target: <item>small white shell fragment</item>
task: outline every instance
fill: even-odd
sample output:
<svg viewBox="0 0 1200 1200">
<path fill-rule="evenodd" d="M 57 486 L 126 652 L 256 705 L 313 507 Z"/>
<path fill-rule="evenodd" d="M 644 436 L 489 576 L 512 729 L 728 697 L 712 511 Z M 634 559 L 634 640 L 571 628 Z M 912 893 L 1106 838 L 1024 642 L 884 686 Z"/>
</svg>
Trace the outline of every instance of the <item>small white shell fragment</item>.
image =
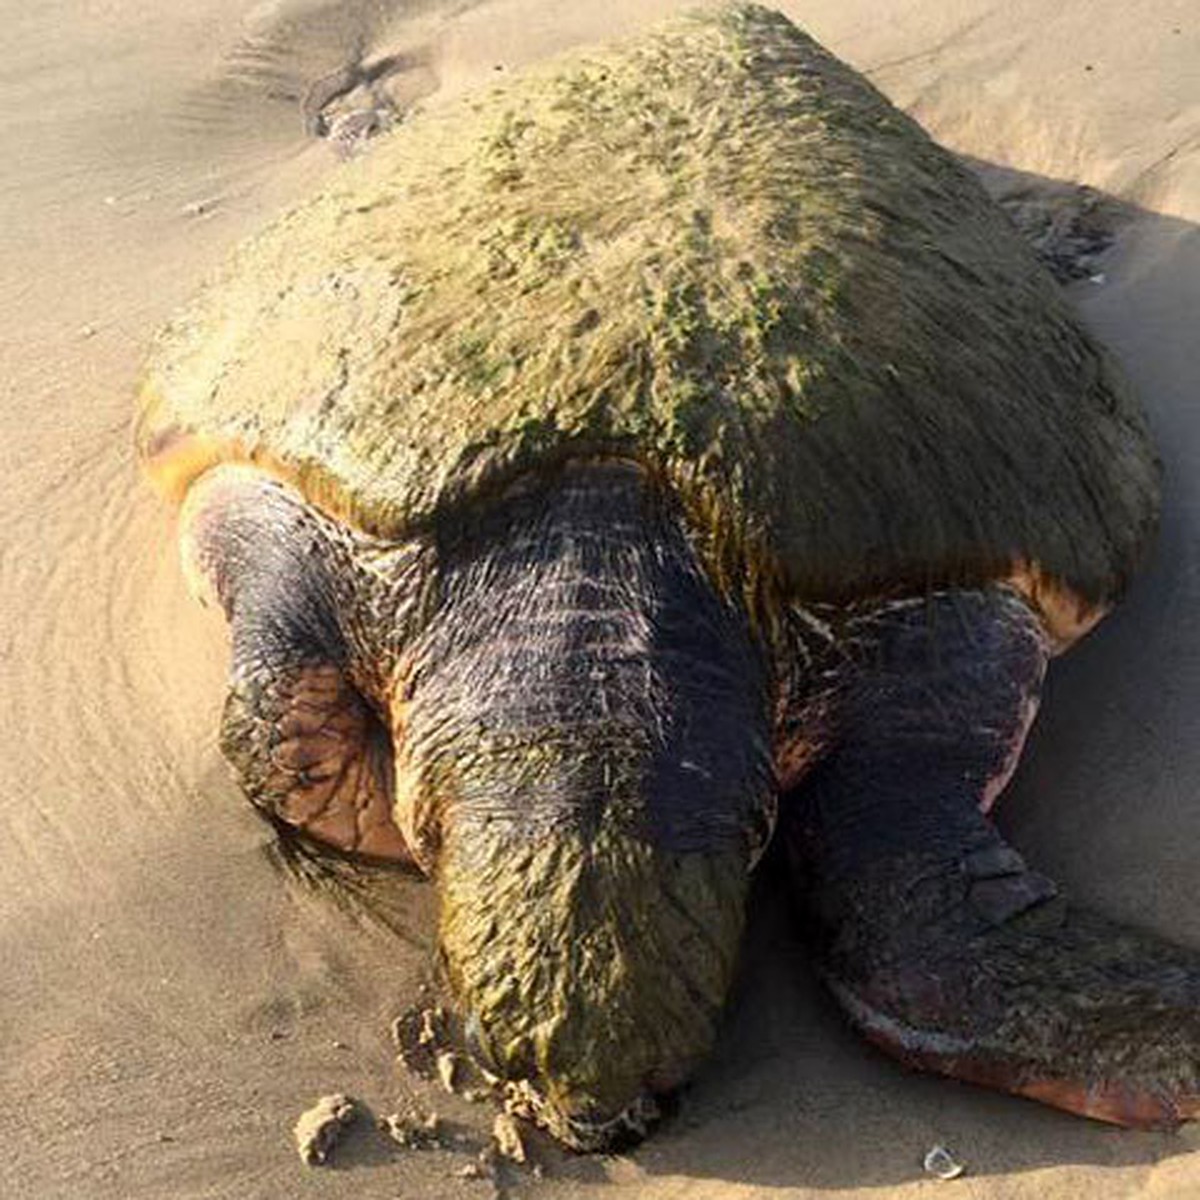
<svg viewBox="0 0 1200 1200">
<path fill-rule="evenodd" d="M 929 1174 L 943 1180 L 952 1180 L 962 1175 L 965 1170 L 965 1166 L 955 1158 L 953 1154 L 945 1147 L 941 1145 L 935 1145 L 926 1154 L 923 1161 L 924 1170 Z"/>
<path fill-rule="evenodd" d="M 439 1040 L 439 1027 L 443 1017 L 440 1007 L 433 1009 L 423 1009 L 421 1013 L 421 1024 L 418 1039 L 418 1045 L 432 1045 Z"/>
<path fill-rule="evenodd" d="M 355 1119 L 357 1111 L 353 1101 L 343 1094 L 337 1093 L 322 1097 L 299 1117 L 294 1127 L 294 1135 L 300 1157 L 305 1164 L 311 1166 L 324 1164 L 343 1129 Z"/>
<path fill-rule="evenodd" d="M 192 201 L 184 205 L 181 210 L 183 215 L 191 217 L 198 217 L 208 215 L 217 206 L 217 200 L 213 198 L 205 198 Z"/>
<path fill-rule="evenodd" d="M 457 1068 L 457 1058 L 451 1051 L 442 1050 L 436 1055 L 436 1067 L 439 1078 L 446 1091 L 453 1093 L 455 1089 L 455 1083 Z"/>
</svg>

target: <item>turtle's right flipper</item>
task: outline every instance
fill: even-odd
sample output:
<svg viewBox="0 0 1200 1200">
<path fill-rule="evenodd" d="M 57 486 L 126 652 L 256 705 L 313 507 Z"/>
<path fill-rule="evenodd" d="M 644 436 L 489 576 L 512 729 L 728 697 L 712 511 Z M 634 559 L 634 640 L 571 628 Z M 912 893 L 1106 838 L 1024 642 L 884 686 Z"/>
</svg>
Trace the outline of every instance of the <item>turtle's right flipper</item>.
<svg viewBox="0 0 1200 1200">
<path fill-rule="evenodd" d="M 340 621 L 348 572 L 338 570 L 326 522 L 288 488 L 247 467 L 223 467 L 209 473 L 191 489 L 183 515 L 183 550 L 187 574 L 200 599 L 216 598 L 230 623 L 232 646 L 230 686 L 221 729 L 221 747 L 250 800 L 269 817 L 339 851 L 410 864 L 413 858 L 393 819 L 393 760 L 389 733 L 351 678 L 352 653 Z"/>
<path fill-rule="evenodd" d="M 895 606 L 851 623 L 854 661 L 842 683 L 834 744 L 781 810 L 781 827 L 797 889 L 815 929 L 818 967 L 851 1018 L 871 1040 L 909 1065 L 1015 1093 L 1094 1118 L 1136 1127 L 1167 1127 L 1200 1114 L 1200 954 L 1073 908 L 1001 838 L 982 811 L 1020 744 L 1045 663 L 1045 647 L 1036 620 L 1015 593 L 999 588 Z"/>
</svg>

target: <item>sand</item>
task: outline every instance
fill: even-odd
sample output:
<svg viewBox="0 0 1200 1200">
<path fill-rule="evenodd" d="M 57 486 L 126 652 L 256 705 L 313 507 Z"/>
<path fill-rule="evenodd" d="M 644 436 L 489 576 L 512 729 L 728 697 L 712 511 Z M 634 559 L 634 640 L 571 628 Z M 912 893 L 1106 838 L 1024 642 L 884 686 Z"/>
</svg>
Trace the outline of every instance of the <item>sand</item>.
<svg viewBox="0 0 1200 1200">
<path fill-rule="evenodd" d="M 7 1117 L 0 1194 L 45 1197 L 487 1196 L 490 1183 L 457 1175 L 474 1151 L 407 1152 L 376 1131 L 368 1115 L 431 1102 L 482 1146 L 492 1118 L 398 1072 L 386 1030 L 427 974 L 432 905 L 427 887 L 401 888 L 399 934 L 362 926 L 341 908 L 285 884 L 264 854 L 269 837 L 230 784 L 214 744 L 227 653 L 220 621 L 189 603 L 175 561 L 171 517 L 137 479 L 130 449 L 130 390 L 147 337 L 235 241 L 340 167 L 329 143 L 306 134 L 302 110 L 316 82 L 343 68 L 389 60 L 378 84 L 397 105 L 475 87 L 567 45 L 605 38 L 678 7 L 658 0 L 499 0 L 474 5 L 205 0 L 168 6 L 138 0 L 30 5 L 0 0 L 5 51 L 0 71 L 0 513 L 1 761 L 0 1102 Z M 1119 228 L 1096 274 L 1071 286 L 1085 316 L 1116 350 L 1149 406 L 1168 466 L 1167 513 L 1157 556 L 1122 610 L 1053 671 L 1044 711 L 1001 816 L 1015 842 L 1081 900 L 1199 946 L 1200 784 L 1200 367 L 1194 351 L 1200 280 L 1200 21 L 1191 0 L 813 1 L 784 8 L 978 167 L 997 192 L 1035 202 L 1055 180 L 1101 189 Z M 540 1146 L 548 1177 L 513 1174 L 509 1194 L 545 1197 L 721 1197 L 955 1193 L 970 1197 L 1200 1195 L 1200 1136 L 1125 1133 L 953 1083 L 909 1075 L 857 1042 L 812 980 L 774 882 L 762 881 L 742 979 L 717 1053 L 668 1125 L 629 1158 L 567 1159 Z M 323 1169 L 303 1167 L 290 1137 L 294 1121 L 319 1095 L 342 1091 L 365 1108 Z M 949 1184 L 923 1177 L 921 1159 L 936 1142 L 949 1145 L 968 1173 Z"/>
</svg>

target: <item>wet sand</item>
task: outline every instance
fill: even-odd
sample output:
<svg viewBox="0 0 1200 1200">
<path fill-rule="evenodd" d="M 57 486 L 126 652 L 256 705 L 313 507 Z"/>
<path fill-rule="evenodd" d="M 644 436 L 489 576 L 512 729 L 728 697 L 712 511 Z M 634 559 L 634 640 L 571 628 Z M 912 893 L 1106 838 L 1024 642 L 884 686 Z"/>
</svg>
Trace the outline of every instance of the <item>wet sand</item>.
<svg viewBox="0 0 1200 1200">
<path fill-rule="evenodd" d="M 147 338 L 238 239 L 339 169 L 338 155 L 304 128 L 314 83 L 356 66 L 389 63 L 380 83 L 397 105 L 438 100 L 573 44 L 609 38 L 681 6 L 660 1 L 503 0 L 466 6 L 207 0 L 166 13 L 148 2 L 28 6 L 0 0 L 6 52 L 0 70 L 0 389 L 0 660 L 4 693 L 0 932 L 0 1098 L 9 1117 L 0 1194 L 45 1197 L 487 1196 L 487 1184 L 456 1177 L 466 1152 L 395 1150 L 364 1121 L 347 1135 L 332 1168 L 304 1169 L 290 1140 L 294 1120 L 323 1093 L 346 1091 L 382 1115 L 416 1097 L 481 1139 L 491 1117 L 412 1081 L 395 1067 L 387 1027 L 427 974 L 433 903 L 426 887 L 402 888 L 398 935 L 363 926 L 337 905 L 287 885 L 266 857 L 269 834 L 239 798 L 214 747 L 227 652 L 220 621 L 187 600 L 174 555 L 172 517 L 137 479 L 130 449 L 131 388 Z M 1054 671 L 1026 759 L 1004 801 L 1001 820 L 1015 842 L 1080 900 L 1200 947 L 1200 736 L 1200 368 L 1194 349 L 1200 278 L 1200 18 L 1184 0 L 1019 0 L 1011 4 L 898 2 L 816 0 L 782 7 L 977 166 L 999 194 L 1034 201 L 1055 181 L 1086 183 L 1111 197 L 1116 242 L 1072 293 L 1144 394 L 1168 464 L 1167 509 L 1157 556 L 1123 608 Z M 909 1075 L 857 1041 L 814 984 L 773 880 L 762 880 L 740 985 L 717 1053 L 668 1125 L 629 1158 L 570 1159 L 546 1149 L 547 1179 L 513 1176 L 513 1196 L 735 1197 L 878 1193 L 905 1197 L 948 1186 L 969 1197 L 1180 1196 L 1200 1194 L 1200 1136 L 1125 1133 L 954 1083 Z M 951 1145 L 969 1173 L 953 1185 L 924 1179 L 920 1158 L 935 1141 Z"/>
</svg>

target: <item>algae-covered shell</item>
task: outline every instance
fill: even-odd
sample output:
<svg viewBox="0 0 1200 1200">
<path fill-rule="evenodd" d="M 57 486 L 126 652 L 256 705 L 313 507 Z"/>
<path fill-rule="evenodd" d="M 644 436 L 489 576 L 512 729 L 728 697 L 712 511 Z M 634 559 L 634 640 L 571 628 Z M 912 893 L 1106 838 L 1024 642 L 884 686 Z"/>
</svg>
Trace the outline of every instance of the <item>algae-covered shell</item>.
<svg viewBox="0 0 1200 1200">
<path fill-rule="evenodd" d="M 676 488 L 719 570 L 746 568 L 790 594 L 834 597 L 896 587 L 994 578 L 1024 563 L 1097 603 L 1121 589 L 1156 519 L 1158 475 L 1141 416 L 1112 367 L 975 179 L 864 80 L 774 12 L 738 5 L 686 19 L 625 45 L 563 61 L 411 120 L 337 175 L 333 185 L 250 241 L 158 339 L 143 379 L 139 449 L 164 488 L 177 492 L 215 460 L 250 459 L 300 484 L 314 501 L 371 531 L 392 537 L 429 524 L 516 474 L 580 454 L 635 457 Z"/>
</svg>

